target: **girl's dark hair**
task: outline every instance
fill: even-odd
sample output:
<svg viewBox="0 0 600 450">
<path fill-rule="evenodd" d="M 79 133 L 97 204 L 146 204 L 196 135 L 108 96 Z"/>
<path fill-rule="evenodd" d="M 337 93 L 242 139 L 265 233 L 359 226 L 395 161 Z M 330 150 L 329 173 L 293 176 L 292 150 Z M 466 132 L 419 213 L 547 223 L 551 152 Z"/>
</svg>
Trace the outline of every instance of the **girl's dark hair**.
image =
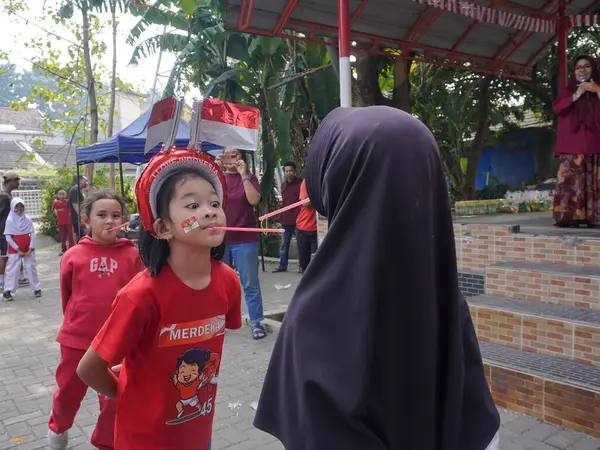
<svg viewBox="0 0 600 450">
<path fill-rule="evenodd" d="M 151 234 L 140 225 L 138 242 L 139 252 L 142 261 L 152 277 L 156 277 L 159 273 L 170 255 L 170 249 L 168 241 L 155 238 Z M 178 183 L 187 179 L 199 177 L 193 168 L 182 167 L 174 170 L 172 174 L 165 181 L 158 192 L 156 201 L 157 217 L 155 218 L 170 219 L 169 206 L 175 192 L 175 188 Z M 225 245 L 224 243 L 217 247 L 211 249 L 211 257 L 216 260 L 221 261 L 224 255 Z"/>
<path fill-rule="evenodd" d="M 82 207 L 82 215 L 90 217 L 92 210 L 93 205 L 96 201 L 103 200 L 115 200 L 120 204 L 124 220 L 125 221 L 127 213 L 126 205 L 124 201 L 120 196 L 113 192 L 106 190 L 95 190 L 90 193 L 84 200 Z M 90 228 L 88 236 L 92 237 L 92 232 Z"/>
</svg>

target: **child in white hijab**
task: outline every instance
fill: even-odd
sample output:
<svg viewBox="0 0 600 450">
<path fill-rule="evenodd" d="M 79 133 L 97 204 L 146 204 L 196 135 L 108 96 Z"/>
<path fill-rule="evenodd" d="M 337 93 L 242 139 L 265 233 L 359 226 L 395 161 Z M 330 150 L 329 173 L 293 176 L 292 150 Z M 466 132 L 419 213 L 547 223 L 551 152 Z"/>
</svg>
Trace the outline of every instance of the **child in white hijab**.
<svg viewBox="0 0 600 450">
<path fill-rule="evenodd" d="M 33 223 L 29 217 L 25 213 L 25 208 L 23 200 L 19 198 L 12 198 L 10 205 L 10 212 L 7 219 L 4 234 L 9 247 L 8 250 L 8 260 L 5 273 L 4 296 L 3 294 L 4 301 L 13 301 L 12 293 L 16 290 L 19 277 L 22 259 L 29 277 L 34 296 L 39 298 L 42 294 L 41 290 L 36 266 L 35 251 L 35 232 Z"/>
</svg>

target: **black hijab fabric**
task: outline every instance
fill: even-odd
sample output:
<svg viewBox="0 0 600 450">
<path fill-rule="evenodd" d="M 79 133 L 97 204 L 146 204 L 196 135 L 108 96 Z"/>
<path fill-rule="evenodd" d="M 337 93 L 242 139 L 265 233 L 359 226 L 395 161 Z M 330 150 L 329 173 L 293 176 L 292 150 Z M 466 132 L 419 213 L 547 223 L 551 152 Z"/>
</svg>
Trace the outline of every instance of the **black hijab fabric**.
<svg viewBox="0 0 600 450">
<path fill-rule="evenodd" d="M 306 171 L 308 194 L 315 209 L 329 219 L 329 231 L 297 288 L 281 328 L 269 366 L 254 424 L 281 440 L 287 450 L 485 450 L 499 428 L 499 416 L 487 387 L 476 337 L 467 306 L 458 289 L 453 229 L 445 180 L 435 140 L 427 128 L 412 116 L 392 108 L 378 106 L 363 108 L 338 108 L 328 115 L 313 138 Z"/>
</svg>

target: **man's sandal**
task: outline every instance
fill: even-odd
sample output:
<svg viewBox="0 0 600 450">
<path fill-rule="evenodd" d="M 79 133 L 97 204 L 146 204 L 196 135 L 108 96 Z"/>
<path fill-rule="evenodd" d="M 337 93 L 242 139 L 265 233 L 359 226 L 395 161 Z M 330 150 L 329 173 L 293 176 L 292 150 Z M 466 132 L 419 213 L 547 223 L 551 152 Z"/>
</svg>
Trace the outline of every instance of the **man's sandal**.
<svg viewBox="0 0 600 450">
<path fill-rule="evenodd" d="M 262 339 L 266 337 L 266 331 L 264 327 L 259 323 L 257 324 L 251 324 L 250 326 L 253 340 L 258 340 Z"/>
</svg>

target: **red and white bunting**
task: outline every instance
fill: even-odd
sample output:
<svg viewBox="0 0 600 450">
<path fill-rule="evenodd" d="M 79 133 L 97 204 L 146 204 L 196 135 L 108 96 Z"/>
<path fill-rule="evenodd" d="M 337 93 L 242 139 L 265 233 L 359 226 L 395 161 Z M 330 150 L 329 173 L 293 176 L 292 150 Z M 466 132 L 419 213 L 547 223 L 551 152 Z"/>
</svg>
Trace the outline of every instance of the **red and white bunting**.
<svg viewBox="0 0 600 450">
<path fill-rule="evenodd" d="M 461 0 L 413 0 L 415 2 L 451 12 L 482 22 L 499 25 L 500 26 L 519 30 L 535 32 L 552 34 L 556 32 L 556 21 L 552 19 L 545 19 L 533 17 L 502 11 Z"/>
<path fill-rule="evenodd" d="M 570 27 L 591 26 L 596 26 L 600 24 L 600 15 L 583 15 L 578 15 L 569 16 L 570 22 Z"/>
</svg>

